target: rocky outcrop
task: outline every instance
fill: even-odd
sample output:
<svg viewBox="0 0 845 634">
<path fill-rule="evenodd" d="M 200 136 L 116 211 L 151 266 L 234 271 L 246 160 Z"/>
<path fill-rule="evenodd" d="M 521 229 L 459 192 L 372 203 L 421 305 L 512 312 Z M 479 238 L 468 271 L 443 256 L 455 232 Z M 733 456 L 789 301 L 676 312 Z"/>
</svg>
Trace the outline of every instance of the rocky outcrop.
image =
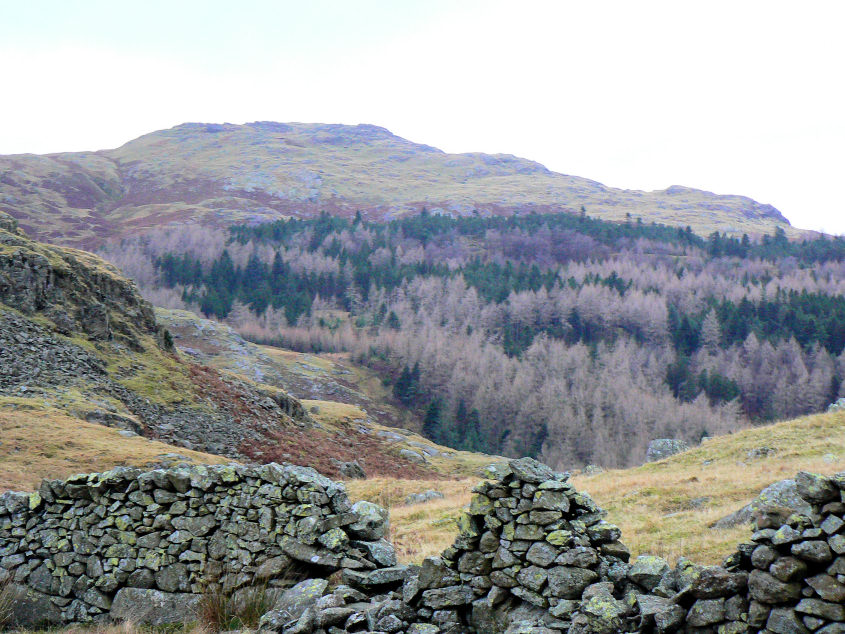
<svg viewBox="0 0 845 634">
<path fill-rule="evenodd" d="M 28 239 L 7 215 L 0 213 L 5 220 L 0 224 L 0 301 L 26 315 L 41 312 L 54 323 L 57 331 L 66 334 L 77 332 L 85 333 L 92 340 L 119 340 L 138 350 L 142 349 L 138 334 L 164 335 L 156 323 L 151 305 L 139 295 L 134 284 L 125 278 L 113 267 L 102 260 L 84 252 L 44 245 Z"/>
<path fill-rule="evenodd" d="M 384 541 L 387 512 L 373 504 L 351 505 L 343 486 L 308 468 L 270 464 L 253 468 L 238 465 L 179 468 L 149 471 L 122 468 L 100 474 L 82 475 L 62 481 L 46 481 L 32 494 L 6 493 L 0 496 L 0 572 L 0 576 L 11 576 L 15 595 L 14 622 L 23 626 L 124 618 L 156 624 L 192 620 L 200 595 L 214 584 L 229 593 L 258 582 L 274 587 L 297 577 L 327 576 L 341 570 L 367 580 L 378 575 L 401 576 L 392 546 Z"/>
<path fill-rule="evenodd" d="M 150 304 L 140 296 L 135 286 L 102 259 L 81 251 L 41 244 L 26 237 L 10 217 L 0 213 L 0 397 L 19 397 L 58 407 L 73 417 L 99 423 L 194 449 L 243 459 L 243 447 L 272 443 L 271 434 L 280 428 L 309 426 L 313 423 L 299 401 L 279 389 L 255 385 L 205 367 L 184 363 L 171 354 L 172 339 L 156 320 Z"/>
</svg>

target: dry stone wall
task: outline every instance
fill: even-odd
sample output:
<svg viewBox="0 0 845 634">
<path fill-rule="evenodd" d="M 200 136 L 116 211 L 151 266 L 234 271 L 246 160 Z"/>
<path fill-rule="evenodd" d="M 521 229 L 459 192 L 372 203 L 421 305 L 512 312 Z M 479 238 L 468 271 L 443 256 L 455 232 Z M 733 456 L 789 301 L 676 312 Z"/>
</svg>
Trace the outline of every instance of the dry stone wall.
<svg viewBox="0 0 845 634">
<path fill-rule="evenodd" d="M 570 485 L 568 478 L 531 459 L 511 460 L 495 480 L 479 484 L 453 547 L 417 566 L 397 566 L 394 549 L 384 539 L 387 523 L 385 510 L 365 502 L 351 506 L 341 486 L 308 469 L 288 466 L 194 468 L 140 473 L 129 469 L 43 484 L 38 494 L 7 494 L 0 499 L 0 563 L 29 597 L 28 605 L 59 622 L 125 617 L 165 624 L 198 597 L 210 575 L 235 593 L 258 579 L 279 587 L 274 606 L 262 619 L 260 629 L 285 634 L 339 634 L 361 632 L 396 634 L 510 634 L 706 633 L 845 634 L 845 473 L 830 478 L 801 472 L 794 481 L 809 510 L 804 516 L 779 507 L 759 511 L 754 535 L 719 566 L 699 566 L 682 558 L 675 567 L 659 557 L 641 556 L 632 560 L 619 532 L 589 496 Z M 294 564 L 304 580 L 291 588 L 277 576 Z M 331 586 L 325 577 L 340 569 L 342 583 Z"/>
<path fill-rule="evenodd" d="M 288 628 L 266 619 L 263 626 L 288 634 L 362 632 L 425 634 L 495 633 L 518 634 L 609 634 L 631 632 L 736 634 L 770 632 L 778 634 L 845 634 L 845 525 L 843 501 L 845 474 L 830 479 L 801 472 L 796 479 L 797 488 L 812 512 L 802 516 L 777 507 L 761 513 L 752 541 L 742 545 L 720 566 L 699 566 L 682 558 L 675 567 L 659 557 L 641 556 L 632 560 L 627 548 L 620 542 L 620 529 L 604 519 L 605 514 L 587 494 L 575 490 L 566 476 L 530 459 L 512 460 L 496 481 L 479 484 L 454 545 L 438 557 L 426 559 L 421 566 L 411 566 L 391 589 L 363 603 L 344 587 L 319 598 Z"/>
<path fill-rule="evenodd" d="M 0 581 L 11 579 L 15 602 L 15 620 L 22 625 L 77 622 L 131 617 L 158 623 L 191 618 L 190 610 L 210 583 L 218 584 L 228 593 L 257 582 L 274 585 L 292 577 L 324 576 L 345 569 L 366 579 L 367 574 L 391 569 L 396 563 L 393 547 L 382 539 L 387 528 L 387 512 L 365 501 L 352 506 L 343 486 L 306 467 L 270 464 L 251 468 L 239 465 L 179 467 L 145 472 L 124 467 L 100 474 L 81 475 L 62 481 L 44 481 L 38 491 L 30 494 L 6 493 L 0 496 Z M 144 615 L 132 612 L 147 605 Z"/>
</svg>

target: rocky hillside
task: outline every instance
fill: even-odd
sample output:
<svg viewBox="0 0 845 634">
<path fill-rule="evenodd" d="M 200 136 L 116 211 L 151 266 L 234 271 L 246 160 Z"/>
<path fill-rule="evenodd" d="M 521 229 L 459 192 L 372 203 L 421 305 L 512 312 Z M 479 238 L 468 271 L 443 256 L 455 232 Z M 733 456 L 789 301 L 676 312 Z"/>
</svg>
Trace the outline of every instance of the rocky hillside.
<svg viewBox="0 0 845 634">
<path fill-rule="evenodd" d="M 156 319 L 171 333 L 176 348 L 182 357 L 229 374 L 241 376 L 258 383 L 285 388 L 300 397 L 313 420 L 324 428 L 317 438 L 324 446 L 317 452 L 313 442 L 283 443 L 278 451 L 265 451 L 265 455 L 288 461 L 300 458 L 303 464 L 316 464 L 321 455 L 348 462 L 360 459 L 374 468 L 365 472 L 369 477 L 384 472 L 378 465 L 378 454 L 367 457 L 366 448 L 388 446 L 387 460 L 397 454 L 435 474 L 438 480 L 443 477 L 478 476 L 482 468 L 495 458 L 484 454 L 455 450 L 437 444 L 419 434 L 422 420 L 394 398 L 378 376 L 370 370 L 350 362 L 347 354 L 307 354 L 270 346 L 260 346 L 245 340 L 226 324 L 202 318 L 188 311 L 155 308 Z M 349 436 L 358 437 L 355 446 L 349 447 Z M 333 465 L 324 466 L 333 474 Z"/>
<path fill-rule="evenodd" d="M 714 194 L 681 186 L 650 192 L 616 189 L 588 179 L 552 172 L 536 162 L 508 155 L 453 154 L 405 140 L 378 126 L 257 122 L 244 125 L 189 123 L 143 136 L 114 150 L 46 155 L 13 155 L 0 157 L 0 209 L 17 218 L 25 229 L 41 239 L 77 246 L 92 246 L 107 238 L 128 235 L 142 229 L 177 223 L 227 224 L 238 221 L 261 221 L 283 217 L 312 217 L 323 211 L 351 217 L 359 210 L 368 219 L 383 219 L 427 209 L 457 215 L 579 211 L 583 205 L 591 216 L 621 221 L 628 214 L 663 223 L 688 226 L 703 234 L 716 230 L 737 233 L 771 233 L 776 226 L 788 227 L 788 221 L 774 208 L 742 196 Z"/>
<path fill-rule="evenodd" d="M 64 475 L 80 470 L 74 466 L 74 453 L 82 463 L 110 466 L 81 458 L 96 445 L 115 457 L 115 463 L 137 463 L 134 457 L 156 463 L 155 455 L 185 451 L 178 459 L 207 459 L 210 453 L 259 463 L 276 458 L 317 466 L 327 473 L 339 474 L 340 462 L 354 458 L 355 437 L 362 436 L 360 462 L 374 474 L 437 477 L 434 471 L 412 456 L 404 456 L 388 440 L 352 429 L 343 436 L 309 416 L 301 402 L 279 387 L 189 361 L 175 351 L 171 334 L 158 324 L 150 304 L 140 297 L 134 285 L 103 260 L 82 251 L 45 245 L 29 239 L 9 216 L 0 213 L 0 414 L 4 430 L 0 461 L 12 487 L 25 471 L 29 478 Z M 136 445 L 138 456 L 128 455 L 120 439 L 134 442 L 137 436 L 164 442 L 155 447 Z M 112 427 L 118 435 L 107 439 L 95 426 Z M 53 442 L 57 434 L 66 438 L 65 446 Z"/>
</svg>

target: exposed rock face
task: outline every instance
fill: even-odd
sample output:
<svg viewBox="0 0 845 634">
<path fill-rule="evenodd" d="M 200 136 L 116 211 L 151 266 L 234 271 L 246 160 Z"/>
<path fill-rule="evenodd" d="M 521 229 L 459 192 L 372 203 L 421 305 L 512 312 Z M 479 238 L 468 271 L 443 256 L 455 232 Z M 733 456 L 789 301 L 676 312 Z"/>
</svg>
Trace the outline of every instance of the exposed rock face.
<svg viewBox="0 0 845 634">
<path fill-rule="evenodd" d="M 405 568 L 397 568 L 392 546 L 383 541 L 385 510 L 368 503 L 365 516 L 355 512 L 342 486 L 308 468 L 271 464 L 253 468 L 238 465 L 180 468 L 150 471 L 122 468 L 100 474 L 76 476 L 65 481 L 44 481 L 38 491 L 31 494 L 6 493 L 0 496 L 0 568 L 11 573 L 19 599 L 14 605 L 14 622 L 25 626 L 121 618 L 158 624 L 191 620 L 201 592 L 212 582 L 231 592 L 257 581 L 272 586 L 291 576 L 324 576 L 344 569 L 372 577 L 380 573 L 401 579 Z M 321 597 L 326 588 L 324 583 L 311 593 Z"/>
<path fill-rule="evenodd" d="M 654 439 L 648 445 L 646 458 L 647 462 L 655 462 L 689 449 L 688 444 L 682 440 L 674 439 Z"/>
<path fill-rule="evenodd" d="M 42 245 L 27 238 L 9 217 L 0 213 L 4 220 L 0 227 L 0 301 L 26 315 L 41 311 L 55 322 L 60 332 L 81 331 L 94 340 L 109 340 L 117 338 L 136 349 L 140 348 L 138 333 L 155 334 L 159 332 L 150 303 L 140 297 L 134 284 L 105 262 L 87 253 Z M 119 317 L 112 320 L 112 314 Z"/>
</svg>

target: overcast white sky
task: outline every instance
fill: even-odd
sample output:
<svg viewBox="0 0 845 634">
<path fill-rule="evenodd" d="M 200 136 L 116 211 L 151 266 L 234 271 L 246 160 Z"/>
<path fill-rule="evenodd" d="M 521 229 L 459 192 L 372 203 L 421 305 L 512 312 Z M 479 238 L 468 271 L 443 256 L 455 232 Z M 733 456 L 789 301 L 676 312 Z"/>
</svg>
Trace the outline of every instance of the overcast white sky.
<svg viewBox="0 0 845 634">
<path fill-rule="evenodd" d="M 0 6 L 0 154 L 113 148 L 144 133 L 189 121 L 240 123 L 259 120 L 382 124 L 398 135 L 452 152 L 475 151 L 510 153 L 540 161 L 551 169 L 598 180 L 612 186 L 650 190 L 680 184 L 714 191 L 747 195 L 778 207 L 796 226 L 845 234 L 843 191 L 845 129 L 845 1 L 788 1 L 520 1 L 471 0 L 145 1 L 26 0 Z"/>
</svg>

